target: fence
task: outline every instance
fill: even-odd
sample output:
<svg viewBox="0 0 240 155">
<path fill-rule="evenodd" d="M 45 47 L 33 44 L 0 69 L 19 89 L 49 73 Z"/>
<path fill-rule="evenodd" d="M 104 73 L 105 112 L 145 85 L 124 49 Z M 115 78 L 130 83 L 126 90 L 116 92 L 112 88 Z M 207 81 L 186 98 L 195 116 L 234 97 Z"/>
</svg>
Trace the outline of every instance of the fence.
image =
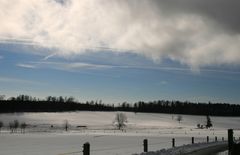
<svg viewBox="0 0 240 155">
<path fill-rule="evenodd" d="M 76 155 L 78 155 L 82 154 L 83 155 L 90 155 L 91 152 L 95 152 L 106 151 L 112 150 L 125 149 L 130 148 L 134 146 L 141 146 L 143 152 L 148 152 L 149 148 L 149 146 L 151 146 L 155 145 L 160 146 L 165 143 L 167 143 L 171 144 L 172 147 L 175 147 L 177 142 L 175 138 L 171 138 L 173 139 L 169 139 L 169 141 L 165 142 L 163 141 L 155 143 L 149 143 L 149 141 L 148 139 L 144 139 L 142 143 L 142 145 L 129 145 L 125 147 L 110 147 L 106 148 L 90 149 L 90 143 L 88 142 L 84 143 L 81 151 L 69 152 L 61 154 L 58 155 Z M 192 144 L 196 143 L 195 138 L 196 137 L 189 137 L 189 143 Z M 204 143 L 202 142 L 208 143 L 210 142 L 210 138 L 208 135 L 205 140 L 200 142 Z M 218 141 L 218 137 L 216 136 L 212 138 L 213 143 L 214 141 L 216 142 Z M 224 137 L 222 137 L 221 140 L 224 141 Z M 134 153 L 133 151 L 132 153 Z M 198 142 L 199 144 L 199 141 Z"/>
<path fill-rule="evenodd" d="M 240 149 L 240 143 L 237 143 L 237 141 L 235 137 L 233 137 L 233 129 L 229 129 L 228 132 L 228 145 L 229 155 L 239 155 Z M 239 140 L 240 142 L 240 138 L 239 136 Z"/>
</svg>

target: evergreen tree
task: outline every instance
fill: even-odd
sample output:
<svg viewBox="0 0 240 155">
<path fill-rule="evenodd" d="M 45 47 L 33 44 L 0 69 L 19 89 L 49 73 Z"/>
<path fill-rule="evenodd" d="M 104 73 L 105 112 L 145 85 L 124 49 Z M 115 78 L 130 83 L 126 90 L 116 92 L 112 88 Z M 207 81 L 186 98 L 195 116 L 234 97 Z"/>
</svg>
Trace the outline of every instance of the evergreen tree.
<svg viewBox="0 0 240 155">
<path fill-rule="evenodd" d="M 2 121 L 0 121 L 0 131 L 1 133 L 1 129 L 3 126 L 4 125 Z"/>
<path fill-rule="evenodd" d="M 206 128 L 209 128 L 213 126 L 212 123 L 212 122 L 209 115 L 206 116 L 207 121 Z"/>
</svg>

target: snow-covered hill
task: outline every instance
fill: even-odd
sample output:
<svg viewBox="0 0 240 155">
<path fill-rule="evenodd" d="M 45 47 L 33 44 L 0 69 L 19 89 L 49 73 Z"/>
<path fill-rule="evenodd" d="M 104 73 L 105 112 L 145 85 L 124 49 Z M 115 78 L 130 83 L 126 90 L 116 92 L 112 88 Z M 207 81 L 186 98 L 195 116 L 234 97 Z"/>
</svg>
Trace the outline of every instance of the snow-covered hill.
<svg viewBox="0 0 240 155">
<path fill-rule="evenodd" d="M 125 132 L 116 130 L 112 123 L 114 119 L 116 112 L 72 112 L 70 113 L 34 113 L 12 114 L 0 114 L 0 120 L 4 121 L 7 126 L 9 122 L 17 119 L 21 122 L 25 122 L 31 125 L 31 127 L 27 129 L 25 134 L 18 133 L 10 134 L 7 128 L 4 128 L 0 136 L 0 155 L 40 155 L 44 154 L 49 155 L 57 155 L 72 152 L 82 152 L 82 145 L 86 142 L 90 142 L 91 146 L 91 155 L 129 155 L 135 153 L 139 153 L 143 152 L 143 139 L 147 138 L 149 142 L 149 150 L 154 151 L 166 148 L 171 148 L 171 139 L 176 138 L 176 146 L 180 146 L 184 144 L 191 144 L 191 137 L 195 137 L 195 143 L 204 142 L 206 141 L 206 136 L 210 136 L 210 141 L 214 141 L 216 135 L 220 141 L 222 137 L 227 138 L 227 128 L 236 128 L 240 129 L 240 117 L 211 117 L 214 127 L 211 129 L 196 129 L 198 123 L 202 124 L 206 123 L 206 116 L 198 116 L 182 115 L 183 119 L 180 124 L 175 120 L 178 115 L 162 114 L 140 113 L 125 113 L 128 119 L 127 127 Z M 64 120 L 68 120 L 71 125 L 71 130 L 67 132 L 64 131 L 62 125 Z M 240 133 L 236 131 L 234 136 L 239 137 Z M 76 126 L 85 126 L 88 128 L 79 128 Z M 83 153 L 74 153 L 79 154 Z"/>
</svg>

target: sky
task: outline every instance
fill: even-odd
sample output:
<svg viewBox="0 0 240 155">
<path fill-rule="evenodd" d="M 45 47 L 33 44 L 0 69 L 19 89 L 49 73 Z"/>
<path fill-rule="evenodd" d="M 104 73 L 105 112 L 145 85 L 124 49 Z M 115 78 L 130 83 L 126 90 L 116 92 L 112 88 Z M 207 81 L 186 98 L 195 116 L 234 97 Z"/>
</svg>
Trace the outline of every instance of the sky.
<svg viewBox="0 0 240 155">
<path fill-rule="evenodd" d="M 94 100 L 101 100 L 106 103 L 130 102 L 160 100 L 175 100 L 199 102 L 222 102 L 239 104 L 240 98 L 240 20 L 239 15 L 240 1 L 233 0 L 153 0 L 42 0 L 0 0 L 0 93 L 8 96 L 16 96 L 20 94 L 26 94 L 42 98 L 50 95 L 55 96 L 75 96 L 79 101 Z"/>
</svg>

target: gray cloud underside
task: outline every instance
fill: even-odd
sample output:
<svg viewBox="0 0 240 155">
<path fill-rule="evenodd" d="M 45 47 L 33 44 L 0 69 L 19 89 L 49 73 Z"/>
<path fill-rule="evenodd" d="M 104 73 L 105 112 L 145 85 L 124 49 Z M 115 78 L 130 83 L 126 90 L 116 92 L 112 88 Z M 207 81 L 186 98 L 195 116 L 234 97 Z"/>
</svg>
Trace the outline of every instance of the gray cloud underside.
<svg viewBox="0 0 240 155">
<path fill-rule="evenodd" d="M 0 42 L 27 43 L 51 49 L 58 49 L 58 52 L 50 53 L 51 54 L 62 56 L 68 56 L 74 54 L 82 54 L 90 51 L 99 52 L 103 50 L 108 50 L 114 52 L 132 52 L 138 54 L 143 55 L 156 61 L 166 58 L 188 65 L 192 68 L 198 68 L 202 66 L 221 65 L 221 64 L 236 65 L 240 65 L 240 17 L 238 19 L 240 4 L 237 0 L 213 0 L 209 1 L 205 0 L 123 0 L 83 0 L 81 1 L 75 0 L 9 0 L 7 1 L 0 1 L 0 18 L 1 22 L 0 29 Z"/>
<path fill-rule="evenodd" d="M 212 1 L 206 0 L 200 0 L 202 1 L 196 0 L 156 0 L 154 1 L 158 8 L 159 8 L 165 12 L 169 15 L 173 14 L 172 15 L 181 13 L 190 14 L 194 14 L 202 16 L 203 18 L 207 18 L 218 24 L 218 26 L 223 28 L 228 29 L 229 32 L 235 33 L 239 33 L 240 31 L 240 19 L 238 16 L 240 12 L 240 1 L 234 0 L 210 0 Z"/>
</svg>

